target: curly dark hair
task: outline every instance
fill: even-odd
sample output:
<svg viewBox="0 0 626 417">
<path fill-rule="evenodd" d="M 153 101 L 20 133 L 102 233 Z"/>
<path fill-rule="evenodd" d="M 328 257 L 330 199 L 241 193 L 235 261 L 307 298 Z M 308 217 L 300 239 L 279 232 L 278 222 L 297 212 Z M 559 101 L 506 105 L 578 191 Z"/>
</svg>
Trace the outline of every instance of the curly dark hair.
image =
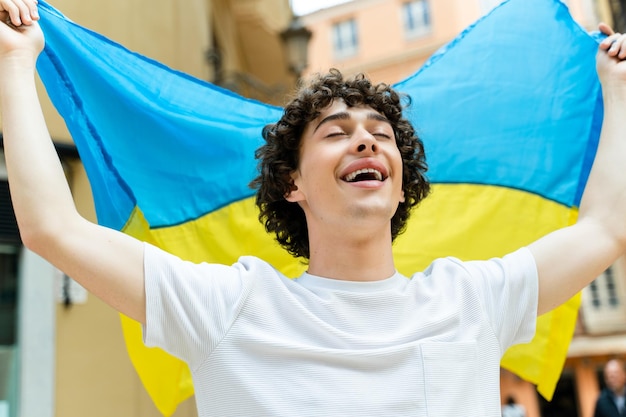
<svg viewBox="0 0 626 417">
<path fill-rule="evenodd" d="M 392 240 L 404 231 L 410 212 L 430 191 L 430 184 L 425 175 L 427 168 L 423 144 L 408 120 L 403 117 L 403 97 L 409 103 L 408 97 L 402 96 L 385 83 L 373 84 L 363 73 L 346 79 L 338 69 L 331 69 L 328 74 L 315 76 L 308 84 L 301 87 L 294 98 L 287 104 L 278 123 L 266 125 L 262 132 L 266 143 L 257 150 L 255 155 L 258 161 L 259 174 L 249 185 L 257 190 L 256 203 L 260 210 L 259 218 L 267 231 L 275 233 L 277 241 L 292 255 L 308 259 L 310 254 L 307 224 L 304 212 L 297 203 L 288 202 L 284 197 L 295 188 L 290 174 L 298 168 L 301 138 L 307 124 L 318 117 L 322 111 L 336 99 L 341 99 L 350 107 L 365 105 L 384 115 L 389 121 L 395 134 L 395 139 L 403 160 L 403 188 L 405 201 L 401 202 L 391 221 Z"/>
</svg>

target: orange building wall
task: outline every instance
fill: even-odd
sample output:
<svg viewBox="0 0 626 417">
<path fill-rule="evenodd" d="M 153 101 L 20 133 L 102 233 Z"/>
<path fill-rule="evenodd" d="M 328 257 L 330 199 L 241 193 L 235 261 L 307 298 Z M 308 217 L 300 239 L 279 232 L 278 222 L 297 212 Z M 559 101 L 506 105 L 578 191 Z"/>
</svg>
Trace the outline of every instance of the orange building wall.
<svg viewBox="0 0 626 417">
<path fill-rule="evenodd" d="M 318 72 L 324 72 L 334 67 L 347 74 L 362 72 L 368 74 L 373 81 L 392 83 L 402 80 L 417 71 L 426 60 L 439 48 L 457 36 L 460 32 L 480 18 L 482 14 L 479 0 L 430 0 L 432 31 L 415 39 L 405 39 L 401 13 L 404 0 L 353 0 L 353 1 L 318 11 L 302 17 L 302 21 L 313 33 L 309 48 L 309 65 L 303 76 Z M 337 59 L 333 56 L 332 33 L 333 24 L 352 18 L 357 21 L 359 44 L 358 54 L 346 59 Z M 595 15 L 587 0 L 569 0 L 568 5 L 573 16 L 586 28 L 594 28 L 597 24 Z"/>
</svg>

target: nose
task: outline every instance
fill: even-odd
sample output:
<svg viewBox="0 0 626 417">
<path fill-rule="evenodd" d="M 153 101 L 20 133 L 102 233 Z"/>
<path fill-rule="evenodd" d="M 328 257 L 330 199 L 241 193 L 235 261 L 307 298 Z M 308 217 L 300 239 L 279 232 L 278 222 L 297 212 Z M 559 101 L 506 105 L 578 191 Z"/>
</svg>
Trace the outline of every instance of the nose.
<svg viewBox="0 0 626 417">
<path fill-rule="evenodd" d="M 368 145 L 362 143 L 358 145 L 357 150 L 359 152 L 363 152 L 368 149 Z M 376 152 L 377 148 L 375 143 L 371 143 L 370 146 L 372 152 Z"/>
<path fill-rule="evenodd" d="M 365 153 L 369 152 L 376 153 L 378 150 L 378 146 L 375 138 L 372 134 L 365 130 L 363 130 L 359 135 L 355 135 L 355 139 L 356 151 L 359 153 Z"/>
</svg>

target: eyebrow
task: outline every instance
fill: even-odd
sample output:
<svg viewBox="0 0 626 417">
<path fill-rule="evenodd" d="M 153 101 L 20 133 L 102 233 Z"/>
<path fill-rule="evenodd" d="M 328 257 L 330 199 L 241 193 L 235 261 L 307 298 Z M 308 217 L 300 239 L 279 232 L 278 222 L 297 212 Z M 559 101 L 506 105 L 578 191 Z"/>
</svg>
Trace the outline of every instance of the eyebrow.
<svg viewBox="0 0 626 417">
<path fill-rule="evenodd" d="M 319 124 L 315 127 L 314 132 L 318 130 L 323 124 L 336 120 L 347 120 L 351 118 L 350 112 L 343 111 L 343 112 L 334 113 L 321 120 Z M 374 120 L 383 122 L 391 124 L 387 118 L 380 114 L 376 112 L 372 111 L 367 113 L 366 118 L 369 120 Z"/>
</svg>

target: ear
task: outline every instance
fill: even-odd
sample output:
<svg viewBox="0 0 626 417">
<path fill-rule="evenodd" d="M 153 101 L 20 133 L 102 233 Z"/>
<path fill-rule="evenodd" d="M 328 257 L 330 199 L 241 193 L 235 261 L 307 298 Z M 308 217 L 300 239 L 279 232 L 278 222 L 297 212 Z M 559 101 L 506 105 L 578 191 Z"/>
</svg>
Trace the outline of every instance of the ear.
<svg viewBox="0 0 626 417">
<path fill-rule="evenodd" d="M 288 193 L 285 196 L 285 200 L 289 201 L 290 202 L 298 202 L 304 200 L 303 196 L 299 189 L 294 184 L 294 189 L 293 189 Z"/>
<path fill-rule="evenodd" d="M 405 194 L 403 189 L 401 192 L 400 200 L 399 201 L 400 203 L 404 203 L 406 201 L 405 198 Z"/>
<path fill-rule="evenodd" d="M 304 195 L 300 190 L 297 184 L 299 181 L 299 175 L 298 171 L 295 171 L 290 174 L 291 178 L 291 190 L 285 194 L 285 200 L 292 202 L 298 202 L 304 200 Z"/>
</svg>

